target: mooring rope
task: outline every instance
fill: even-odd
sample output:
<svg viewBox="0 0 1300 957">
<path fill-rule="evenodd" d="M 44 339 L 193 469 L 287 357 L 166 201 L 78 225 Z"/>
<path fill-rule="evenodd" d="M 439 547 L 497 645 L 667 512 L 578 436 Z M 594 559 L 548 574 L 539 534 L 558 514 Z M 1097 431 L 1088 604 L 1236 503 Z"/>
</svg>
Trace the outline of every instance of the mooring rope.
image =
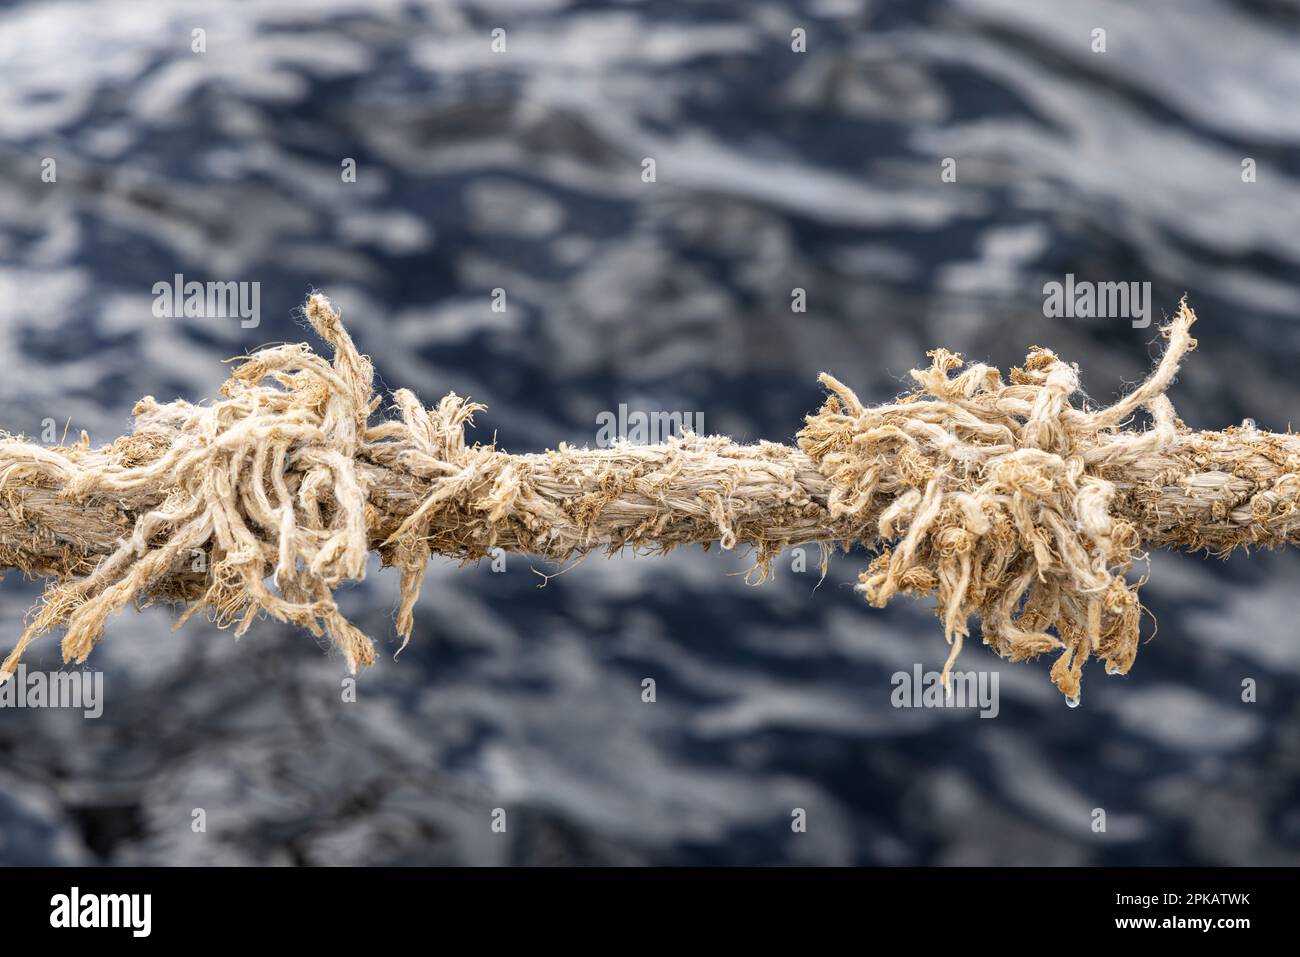
<svg viewBox="0 0 1300 957">
<path fill-rule="evenodd" d="M 866 546 L 878 552 L 857 587 L 877 607 L 897 593 L 933 594 L 951 651 L 943 672 L 945 684 L 976 614 L 985 644 L 1013 661 L 1054 653 L 1051 679 L 1065 695 L 1078 696 L 1082 665 L 1094 655 L 1113 673 L 1127 673 L 1137 653 L 1141 610 L 1133 567 L 1152 546 L 1227 553 L 1236 546 L 1290 544 L 1300 533 L 1300 437 L 1245 428 L 1195 433 L 1177 419 L 1166 392 L 1195 341 L 1188 333 L 1196 317 L 1184 301 L 1166 330 L 1167 349 L 1152 375 L 1129 395 L 1102 409 L 1076 404 L 1079 369 L 1038 347 L 1004 380 L 997 370 L 936 349 L 929 367 L 911 372 L 918 388 L 887 405 L 866 407 L 847 386 L 823 374 L 830 396 L 798 434 L 796 447 L 689 434 L 655 445 L 573 448 L 517 456 L 465 439 L 465 428 L 483 407 L 451 393 L 430 409 L 404 388 L 392 394 L 394 415 L 371 424 L 381 401 L 373 392 L 373 371 L 325 297 L 314 295 L 305 308 L 307 319 L 335 352 L 331 363 L 304 344 L 269 347 L 241 360 L 212 403 L 139 401 L 132 432 L 97 450 L 82 442 L 53 449 L 4 434 L 0 441 L 0 566 L 51 580 L 1 670 L 7 680 L 32 640 L 61 627 L 63 661 L 85 662 L 109 617 L 131 603 L 172 602 L 186 607 L 178 626 L 199 610 L 242 635 L 261 612 L 330 637 L 352 670 L 374 661 L 374 644 L 341 614 L 332 595 L 341 582 L 362 579 L 370 550 L 402 575 L 396 631 L 408 641 L 423 573 L 432 554 L 474 562 L 497 548 L 558 560 L 625 549 L 665 553 L 685 543 L 753 548 L 755 579 L 766 579 L 782 549 L 803 544 Z"/>
</svg>

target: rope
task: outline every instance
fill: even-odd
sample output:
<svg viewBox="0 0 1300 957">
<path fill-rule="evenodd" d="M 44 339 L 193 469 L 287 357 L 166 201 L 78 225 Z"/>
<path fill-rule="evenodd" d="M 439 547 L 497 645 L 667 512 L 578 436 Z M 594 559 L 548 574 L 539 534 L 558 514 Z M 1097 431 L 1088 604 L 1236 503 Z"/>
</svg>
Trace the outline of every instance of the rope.
<svg viewBox="0 0 1300 957">
<path fill-rule="evenodd" d="M 1054 653 L 1051 679 L 1064 694 L 1077 697 L 1083 663 L 1098 656 L 1112 673 L 1127 673 L 1136 656 L 1142 607 L 1132 571 L 1150 546 L 1210 550 L 1289 544 L 1300 534 L 1300 438 L 1247 429 L 1194 433 L 1178 420 L 1165 393 L 1195 342 L 1188 333 L 1196 317 L 1184 301 L 1165 332 L 1169 345 L 1151 377 L 1114 405 L 1095 410 L 1076 403 L 1079 369 L 1036 347 L 1005 382 L 997 370 L 937 349 L 928 368 L 912 372 L 918 388 L 889 404 L 867 408 L 847 386 L 823 374 L 830 397 L 798 434 L 797 447 L 688 434 L 661 443 L 514 455 L 464 439 L 479 405 L 451 393 L 430 409 L 404 388 L 392 394 L 393 415 L 371 424 L 381 401 L 372 391 L 373 371 L 325 297 L 313 295 L 305 315 L 335 354 L 331 363 L 304 344 L 273 346 L 242 359 L 211 404 L 138 402 L 133 431 L 108 445 L 48 448 L 0 434 L 0 566 L 50 580 L 0 674 L 6 681 L 33 640 L 61 628 L 63 660 L 82 664 L 101 637 L 106 620 L 129 604 L 174 603 L 184 608 L 177 627 L 198 611 L 242 635 L 262 613 L 329 637 L 353 671 L 374 661 L 374 644 L 341 614 L 332 595 L 341 582 L 363 579 L 369 551 L 401 572 L 401 599 L 395 625 L 406 646 L 425 567 L 433 554 L 474 562 L 498 548 L 562 561 L 600 550 L 666 553 L 686 543 L 754 549 L 753 582 L 767 579 L 782 549 L 817 542 L 825 561 L 831 547 L 861 544 L 878 552 L 857 586 L 874 606 L 898 593 L 933 594 L 951 651 L 943 672 L 945 685 L 975 614 L 986 645 L 1013 661 Z"/>
</svg>

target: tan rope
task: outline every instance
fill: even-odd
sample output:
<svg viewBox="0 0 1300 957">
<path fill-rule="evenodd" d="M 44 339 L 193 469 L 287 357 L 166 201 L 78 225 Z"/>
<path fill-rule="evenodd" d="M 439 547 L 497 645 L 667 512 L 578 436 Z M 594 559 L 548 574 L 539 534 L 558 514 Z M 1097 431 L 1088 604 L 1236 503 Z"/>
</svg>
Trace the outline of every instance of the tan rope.
<svg viewBox="0 0 1300 957">
<path fill-rule="evenodd" d="M 559 559 L 627 548 L 662 553 L 689 543 L 753 547 L 755 578 L 765 579 L 782 549 L 799 544 L 864 544 L 879 551 L 858 586 L 875 606 L 899 592 L 934 595 L 950 648 L 945 681 L 977 614 L 985 643 L 1013 661 L 1053 653 L 1052 679 L 1064 694 L 1077 696 L 1083 662 L 1096 655 L 1113 671 L 1127 672 L 1137 653 L 1141 606 L 1131 568 L 1146 547 L 1210 548 L 1290 543 L 1300 530 L 1300 439 L 1248 429 L 1193 433 L 1178 420 L 1165 393 L 1190 349 L 1193 312 L 1183 303 L 1169 327 L 1167 352 L 1149 379 L 1117 403 L 1099 410 L 1074 405 L 1079 369 L 1036 347 L 1005 383 L 998 371 L 937 349 L 929 368 L 912 372 L 919 388 L 890 404 L 866 408 L 848 387 L 824 374 L 831 396 L 798 434 L 798 447 L 688 435 L 661 443 L 514 455 L 465 441 L 465 429 L 481 406 L 450 394 L 428 409 L 407 389 L 393 393 L 393 416 L 374 424 L 373 371 L 324 297 L 312 296 L 305 315 L 335 353 L 331 363 L 302 344 L 268 348 L 242 360 L 211 404 L 140 400 L 133 432 L 104 447 L 47 447 L 0 436 L 0 565 L 52 580 L 0 674 L 7 679 L 32 640 L 61 627 L 63 660 L 83 662 L 101 636 L 106 619 L 130 603 L 175 602 L 186 606 L 178 626 L 199 610 L 242 634 L 261 612 L 330 637 L 353 670 L 374 660 L 374 644 L 339 613 L 332 592 L 343 581 L 361 579 L 371 549 L 402 574 L 397 632 L 409 641 L 420 583 L 431 554 L 476 561 L 496 548 Z M 1133 424 L 1140 408 L 1150 413 L 1150 424 Z"/>
</svg>

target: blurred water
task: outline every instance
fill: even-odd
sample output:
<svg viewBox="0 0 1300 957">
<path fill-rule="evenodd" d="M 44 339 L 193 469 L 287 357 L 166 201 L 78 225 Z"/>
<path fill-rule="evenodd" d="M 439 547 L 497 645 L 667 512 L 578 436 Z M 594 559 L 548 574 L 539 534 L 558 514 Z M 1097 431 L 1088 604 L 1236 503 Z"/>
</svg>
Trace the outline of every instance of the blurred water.
<svg viewBox="0 0 1300 957">
<path fill-rule="evenodd" d="M 825 368 L 879 402 L 939 343 L 1007 368 L 1037 342 L 1080 362 L 1090 394 L 1103 399 L 1144 373 L 1157 337 L 1124 321 L 1045 319 L 1041 286 L 1064 277 L 1151 281 L 1158 310 L 1190 293 L 1202 345 L 1172 395 L 1188 424 L 1209 429 L 1253 416 L 1262 428 L 1284 429 L 1300 412 L 1293 367 L 1300 352 L 1300 57 L 1300 7 L 1290 0 L 781 2 L 461 3 L 331 0 L 222 3 L 32 0 L 0 11 L 0 425 L 37 436 L 48 419 L 106 441 L 123 431 L 137 396 L 203 398 L 225 377 L 219 360 L 267 342 L 309 337 L 292 312 L 312 287 L 329 292 L 388 387 L 411 386 L 430 403 L 450 388 L 490 403 L 480 433 L 517 452 L 594 439 L 597 413 L 619 407 L 700 411 L 710 431 L 787 441 L 819 399 L 815 374 Z M 826 583 L 783 562 L 775 584 L 746 588 L 744 556 L 682 552 L 669 559 L 590 560 L 546 584 L 519 555 L 501 572 L 433 563 L 409 649 L 360 676 L 358 703 L 341 702 L 342 662 L 290 628 L 264 622 L 238 643 L 201 621 L 168 635 L 170 613 L 156 608 L 116 619 L 90 663 L 107 671 L 105 717 L 0 709 L 0 861 L 11 863 L 1300 863 L 1300 653 L 1296 557 L 1279 553 L 1219 562 L 1157 554 L 1146 597 L 1161 627 L 1125 680 L 1087 671 L 1082 708 L 1066 709 L 1040 662 L 1008 667 L 971 642 L 961 667 L 1000 673 L 1000 716 L 890 707 L 891 673 L 940 665 L 947 651 L 932 615 L 919 604 L 872 612 L 850 590 L 864 556 L 836 556 Z M 188 279 L 261 282 L 261 324 L 153 318 L 151 287 L 179 272 Z M 344 596 L 345 611 L 392 651 L 395 577 L 378 569 Z M 39 586 L 10 578 L 0 591 L 0 633 L 13 638 Z M 54 641 L 28 654 L 30 667 L 59 668 Z M 792 288 L 807 289 L 808 313 L 791 313 Z M 939 181 L 943 158 L 957 158 L 957 183 Z M 791 832 L 791 809 L 807 810 L 808 833 Z M 1259 702 L 1240 702 L 1245 677 L 1258 681 Z M 791 52 L 792 29 L 806 29 L 808 53 Z M 506 834 L 489 830 L 495 807 L 508 811 Z M 57 183 L 40 181 L 43 158 L 57 160 Z M 642 158 L 657 160 L 657 183 L 641 181 Z M 640 700 L 644 677 L 657 679 L 657 703 Z M 508 310 L 491 311 L 492 289 L 508 290 Z M 1257 182 L 1241 182 L 1244 157 L 1257 161 Z M 1107 52 L 1092 52 L 1093 28 L 1107 30 Z M 207 811 L 207 833 L 191 831 L 193 809 Z M 1091 831 L 1093 808 L 1107 811 L 1107 832 Z M 343 158 L 356 159 L 356 183 L 340 179 Z M 193 29 L 206 30 L 207 53 L 191 51 Z M 506 29 L 506 53 L 491 52 L 495 27 Z"/>
</svg>

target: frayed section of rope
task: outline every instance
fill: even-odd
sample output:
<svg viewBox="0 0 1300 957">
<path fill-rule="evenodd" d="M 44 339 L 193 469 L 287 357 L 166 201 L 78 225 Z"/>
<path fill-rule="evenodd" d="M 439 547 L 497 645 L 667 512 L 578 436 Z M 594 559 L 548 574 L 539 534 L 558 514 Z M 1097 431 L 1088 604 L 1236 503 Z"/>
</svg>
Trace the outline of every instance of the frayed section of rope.
<svg viewBox="0 0 1300 957">
<path fill-rule="evenodd" d="M 1092 410 L 1071 404 L 1079 388 L 1079 368 L 1036 346 L 1005 382 L 998 370 L 979 364 L 963 367 L 961 357 L 941 349 L 930 352 L 931 367 L 910 373 L 920 388 L 891 405 L 866 408 L 846 385 L 823 373 L 821 380 L 832 393 L 821 411 L 808 419 L 798 444 L 831 480 L 830 513 L 871 529 L 885 546 L 859 579 L 858 589 L 879 608 L 898 592 L 938 596 L 937 610 L 951 649 L 941 675 L 946 688 L 974 614 L 981 622 L 984 642 L 1011 662 L 1056 653 L 1050 678 L 1065 695 L 1078 696 L 1083 665 L 1091 655 L 1102 659 L 1111 673 L 1126 674 L 1137 655 L 1141 609 L 1138 583 L 1125 579 L 1143 546 L 1133 523 L 1113 514 L 1117 485 L 1104 476 L 1174 448 L 1179 435 L 1174 410 L 1165 394 L 1185 354 L 1196 346 L 1188 331 L 1196 317 L 1184 303 L 1167 333 L 1170 343 L 1155 372 L 1128 396 L 1106 408 Z M 1152 427 L 1140 432 L 1122 431 L 1139 408 L 1150 412 Z"/>
</svg>

